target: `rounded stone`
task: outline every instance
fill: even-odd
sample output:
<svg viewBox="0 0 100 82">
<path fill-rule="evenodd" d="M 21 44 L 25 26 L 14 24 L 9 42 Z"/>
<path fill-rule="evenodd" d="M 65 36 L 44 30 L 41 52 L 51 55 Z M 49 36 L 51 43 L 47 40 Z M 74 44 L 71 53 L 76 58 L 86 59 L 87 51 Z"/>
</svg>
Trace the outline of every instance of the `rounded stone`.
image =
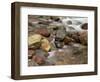
<svg viewBox="0 0 100 82">
<path fill-rule="evenodd" d="M 79 35 L 78 32 L 71 32 L 73 33 L 69 33 L 69 37 L 70 37 L 75 41 L 73 42 L 80 43 Z"/>
<path fill-rule="evenodd" d="M 45 38 L 41 40 L 41 49 L 43 49 L 43 50 L 48 52 L 49 51 L 51 47 L 49 41 Z"/>
<path fill-rule="evenodd" d="M 42 36 L 38 34 L 34 34 L 28 37 L 28 45 L 31 45 L 41 41 L 42 37 Z"/>
<path fill-rule="evenodd" d="M 88 38 L 88 34 L 87 31 L 82 31 L 84 32 L 79 32 L 79 37 L 81 44 L 86 45 L 87 45 L 88 41 L 87 43 Z"/>
<path fill-rule="evenodd" d="M 50 34 L 47 28 L 38 28 L 33 31 L 37 34 L 43 35 L 41 36 L 49 37 L 50 35 Z"/>
<path fill-rule="evenodd" d="M 35 50 L 31 49 L 28 49 L 28 57 L 30 60 L 35 53 Z"/>
<path fill-rule="evenodd" d="M 66 34 L 65 30 L 57 30 L 55 40 L 57 41 L 61 41 L 65 38 Z"/>
<path fill-rule="evenodd" d="M 38 55 L 34 55 L 32 58 L 32 60 L 36 62 L 37 64 L 41 65 L 45 63 L 45 58 L 42 56 Z"/>
<path fill-rule="evenodd" d="M 49 56 L 48 52 L 45 51 L 41 49 L 37 49 L 36 51 L 35 49 L 35 55 L 39 55 L 44 57 L 48 57 Z"/>
<path fill-rule="evenodd" d="M 55 41 L 55 44 L 56 48 L 63 48 L 64 44 L 63 42 Z"/>
<path fill-rule="evenodd" d="M 34 49 L 40 49 L 41 45 L 41 42 L 36 42 L 38 43 L 35 43 L 29 46 L 29 48 L 36 50 Z"/>
<path fill-rule="evenodd" d="M 75 41 L 73 40 L 75 39 L 69 38 L 71 37 L 66 36 L 63 41 L 64 41 L 64 44 L 68 44 Z"/>
<path fill-rule="evenodd" d="M 86 24 L 82 24 L 81 28 L 85 30 L 89 29 L 88 28 L 88 23 L 84 23 Z"/>
</svg>

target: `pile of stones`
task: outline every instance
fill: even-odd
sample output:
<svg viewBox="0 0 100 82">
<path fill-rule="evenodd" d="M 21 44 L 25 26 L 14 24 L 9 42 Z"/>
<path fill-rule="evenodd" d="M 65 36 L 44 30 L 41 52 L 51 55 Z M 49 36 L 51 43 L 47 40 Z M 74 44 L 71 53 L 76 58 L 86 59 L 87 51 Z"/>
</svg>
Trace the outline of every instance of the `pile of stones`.
<svg viewBox="0 0 100 82">
<path fill-rule="evenodd" d="M 31 16 L 31 15 L 29 16 L 28 27 L 29 32 L 28 39 L 28 65 L 31 66 L 51 65 L 66 64 L 70 64 L 72 63 L 68 61 L 70 60 L 73 61 L 69 58 L 73 57 L 70 55 L 71 57 L 69 57 L 69 52 L 65 52 L 67 51 L 74 50 L 73 47 L 74 44 L 80 44 L 80 47 L 82 44 L 82 48 L 83 46 L 87 46 L 87 25 L 88 27 L 87 23 L 83 24 L 82 24 L 81 28 L 85 31 L 75 31 L 69 32 L 71 31 L 66 31 L 66 27 L 64 27 L 63 23 L 62 25 L 62 20 L 60 20 L 60 17 L 52 16 Z M 68 54 L 67 57 L 68 60 L 65 60 L 68 62 L 59 63 L 58 59 L 60 59 L 57 57 L 63 57 L 63 60 L 65 56 L 66 59 L 66 54 Z M 49 55 L 53 55 L 48 52 L 50 52 L 54 51 L 55 51 L 54 55 L 52 57 Z M 62 53 L 60 52 L 59 51 L 60 48 L 62 51 Z M 73 46 L 69 49 L 68 45 L 69 46 Z M 62 54 L 62 56 L 61 56 L 57 54 Z M 80 50 L 78 51 L 82 51 L 83 48 Z M 78 48 L 80 48 L 79 46 Z M 64 53 L 64 57 L 63 56 Z M 72 54 L 74 53 L 71 53 Z"/>
</svg>

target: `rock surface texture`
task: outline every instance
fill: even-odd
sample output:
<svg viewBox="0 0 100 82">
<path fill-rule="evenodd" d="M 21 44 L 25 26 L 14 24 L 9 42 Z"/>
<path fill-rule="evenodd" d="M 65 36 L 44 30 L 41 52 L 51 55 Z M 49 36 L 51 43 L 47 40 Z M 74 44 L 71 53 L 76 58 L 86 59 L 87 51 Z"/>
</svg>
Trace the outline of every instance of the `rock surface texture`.
<svg viewBox="0 0 100 82">
<path fill-rule="evenodd" d="M 88 60 L 87 61 L 88 57 L 88 21 L 87 23 L 88 18 L 84 17 L 77 17 L 53 16 L 43 16 L 29 15 L 28 18 L 28 66 L 40 66 L 57 65 L 63 65 L 80 64 L 87 64 Z"/>
</svg>

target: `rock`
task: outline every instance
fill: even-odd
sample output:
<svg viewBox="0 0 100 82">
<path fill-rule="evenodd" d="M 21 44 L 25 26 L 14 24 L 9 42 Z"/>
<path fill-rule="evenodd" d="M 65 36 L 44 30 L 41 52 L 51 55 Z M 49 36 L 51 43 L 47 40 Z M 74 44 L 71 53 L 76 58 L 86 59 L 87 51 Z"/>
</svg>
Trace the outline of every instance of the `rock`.
<svg viewBox="0 0 100 82">
<path fill-rule="evenodd" d="M 68 26 L 66 29 L 70 31 L 75 31 L 75 28 L 72 26 Z"/>
<path fill-rule="evenodd" d="M 71 32 L 66 35 L 74 40 L 74 42 L 79 43 L 80 43 L 79 35 L 78 32 Z"/>
<path fill-rule="evenodd" d="M 64 44 L 63 42 L 55 41 L 55 44 L 56 48 L 63 48 Z"/>
<path fill-rule="evenodd" d="M 28 37 L 28 45 L 31 45 L 41 41 L 42 37 L 42 36 L 38 34 L 35 34 Z"/>
<path fill-rule="evenodd" d="M 82 24 L 81 28 L 85 30 L 89 29 L 88 28 L 88 23 L 83 23 L 85 24 Z"/>
<path fill-rule="evenodd" d="M 37 49 L 39 50 L 35 50 L 35 55 L 39 55 L 44 57 L 48 57 L 49 56 L 48 52 L 45 51 L 41 49 Z"/>
<path fill-rule="evenodd" d="M 73 40 L 75 39 L 69 38 L 71 37 L 66 36 L 63 41 L 64 41 L 64 43 L 65 45 L 70 43 L 75 41 Z"/>
<path fill-rule="evenodd" d="M 69 63 L 71 62 L 69 62 L 70 58 L 71 55 L 69 50 L 65 49 L 66 50 L 60 49 L 62 50 L 58 50 L 53 53 L 56 55 L 54 55 L 48 59 L 49 61 L 54 63 L 56 65 L 65 65 Z"/>
<path fill-rule="evenodd" d="M 28 62 L 28 66 L 38 66 L 38 64 L 33 60 L 29 60 Z"/>
<path fill-rule="evenodd" d="M 58 26 L 54 25 L 50 25 L 46 28 L 50 29 L 57 30 L 59 29 Z"/>
<path fill-rule="evenodd" d="M 87 31 L 82 31 L 84 32 L 79 32 L 79 37 L 81 44 L 86 45 L 87 45 L 88 36 Z"/>
<path fill-rule="evenodd" d="M 35 50 L 36 49 L 40 49 L 41 45 L 41 42 L 37 42 L 33 44 L 28 47 Z"/>
<path fill-rule="evenodd" d="M 28 57 L 30 60 L 35 53 L 35 50 L 31 49 L 28 49 Z"/>
<path fill-rule="evenodd" d="M 44 64 L 46 59 L 49 55 L 47 52 L 40 49 L 36 49 L 38 50 L 35 50 L 35 53 L 32 57 L 32 61 L 37 63 L 39 65 L 43 65 Z"/>
<path fill-rule="evenodd" d="M 44 65 L 47 66 L 54 65 L 56 64 L 51 61 L 47 61 L 49 60 L 45 61 Z"/>
<path fill-rule="evenodd" d="M 65 30 L 57 30 L 56 36 L 55 39 L 57 41 L 61 41 L 65 38 L 66 34 Z"/>
<path fill-rule="evenodd" d="M 41 40 L 41 49 L 42 49 L 48 52 L 49 51 L 51 47 L 49 41 L 45 38 Z"/>
<path fill-rule="evenodd" d="M 71 25 L 72 23 L 71 19 L 70 21 L 69 19 L 67 22 L 68 25 Z"/>
<path fill-rule="evenodd" d="M 55 44 L 56 43 L 52 42 L 50 43 L 51 47 L 50 51 L 53 51 L 57 49 Z"/>
<path fill-rule="evenodd" d="M 42 20 L 38 22 L 38 24 L 49 25 L 51 22 L 52 21 L 46 20 Z"/>
<path fill-rule="evenodd" d="M 38 28 L 33 31 L 37 34 L 43 35 L 41 36 L 49 37 L 50 35 L 50 34 L 47 28 Z"/>
<path fill-rule="evenodd" d="M 36 62 L 36 63 L 40 65 L 44 64 L 46 59 L 45 58 L 45 57 L 38 55 L 36 55 L 32 57 L 32 60 Z"/>
<path fill-rule="evenodd" d="M 57 30 L 65 30 L 66 29 L 63 25 L 62 23 L 58 22 L 54 22 L 50 24 L 47 28 Z"/>
<path fill-rule="evenodd" d="M 55 16 L 51 16 L 50 19 L 57 22 L 61 22 L 60 18 Z"/>
</svg>

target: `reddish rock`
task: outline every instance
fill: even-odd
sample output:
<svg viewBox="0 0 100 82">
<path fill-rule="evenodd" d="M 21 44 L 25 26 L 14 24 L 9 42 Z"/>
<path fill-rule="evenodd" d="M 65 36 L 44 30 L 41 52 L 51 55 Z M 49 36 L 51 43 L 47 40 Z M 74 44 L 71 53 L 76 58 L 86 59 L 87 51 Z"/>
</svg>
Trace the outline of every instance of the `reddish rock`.
<svg viewBox="0 0 100 82">
<path fill-rule="evenodd" d="M 75 41 L 74 40 L 74 39 L 71 38 L 67 36 L 64 38 L 64 44 L 68 44 Z"/>
<path fill-rule="evenodd" d="M 75 39 L 73 40 L 77 43 L 80 43 L 79 36 L 78 32 L 74 32 L 72 33 L 71 33 L 69 37 L 71 37 L 73 39 Z"/>
<path fill-rule="evenodd" d="M 32 57 L 35 53 L 36 52 L 32 49 L 28 49 L 28 58 L 31 59 Z"/>
<path fill-rule="evenodd" d="M 84 32 L 79 32 L 79 37 L 81 44 L 86 45 L 87 45 L 88 35 L 87 31 L 82 31 Z"/>
<path fill-rule="evenodd" d="M 45 63 L 45 58 L 44 57 L 39 55 L 36 55 L 32 57 L 32 60 L 36 62 L 37 64 L 41 65 Z"/>
<path fill-rule="evenodd" d="M 45 28 L 37 28 L 37 30 L 36 28 L 34 32 L 43 36 L 47 37 L 51 36 L 50 35 L 49 31 Z"/>
</svg>

